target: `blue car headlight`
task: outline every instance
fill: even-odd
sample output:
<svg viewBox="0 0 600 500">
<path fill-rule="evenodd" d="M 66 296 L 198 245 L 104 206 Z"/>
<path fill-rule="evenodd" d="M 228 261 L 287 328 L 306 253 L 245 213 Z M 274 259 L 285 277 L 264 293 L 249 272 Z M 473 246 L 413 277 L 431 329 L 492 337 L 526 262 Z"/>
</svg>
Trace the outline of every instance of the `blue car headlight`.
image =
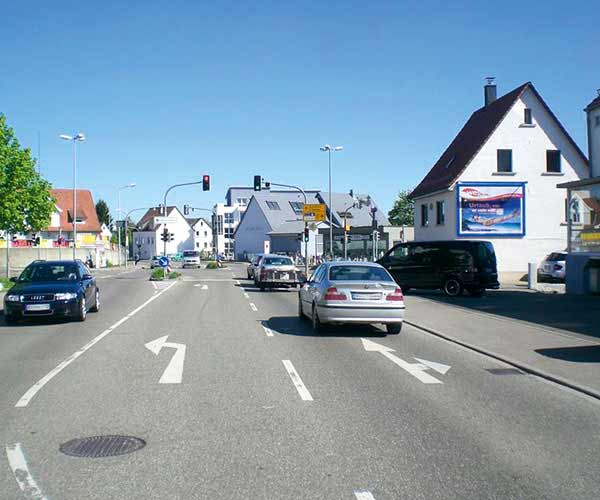
<svg viewBox="0 0 600 500">
<path fill-rule="evenodd" d="M 55 300 L 70 300 L 78 298 L 76 293 L 67 292 L 65 293 L 56 293 L 55 296 Z"/>
<path fill-rule="evenodd" d="M 7 302 L 20 302 L 22 301 L 22 297 L 19 295 L 7 295 L 6 294 L 5 299 Z"/>
</svg>

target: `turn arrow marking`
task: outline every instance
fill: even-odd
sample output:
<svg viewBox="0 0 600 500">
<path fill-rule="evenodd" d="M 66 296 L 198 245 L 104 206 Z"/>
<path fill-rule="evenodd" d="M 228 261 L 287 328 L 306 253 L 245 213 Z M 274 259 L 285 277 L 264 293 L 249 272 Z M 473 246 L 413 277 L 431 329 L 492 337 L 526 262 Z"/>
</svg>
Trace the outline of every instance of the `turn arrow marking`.
<svg viewBox="0 0 600 500">
<path fill-rule="evenodd" d="M 391 353 L 396 351 L 395 350 L 367 339 L 361 339 L 365 350 L 371 352 L 379 352 L 395 364 L 406 371 L 425 384 L 442 384 L 443 382 L 425 372 L 429 368 L 436 369 L 426 363 L 430 363 L 441 369 L 441 367 L 447 368 L 446 371 L 451 368 L 437 363 L 429 362 L 425 363 L 424 360 L 418 360 L 422 363 L 409 363 Z"/>
<path fill-rule="evenodd" d="M 443 375 L 447 373 L 451 366 L 446 365 L 439 363 L 430 361 L 415 357 L 414 359 L 418 361 L 424 365 Z"/>
<path fill-rule="evenodd" d="M 158 355 L 163 347 L 168 347 L 176 349 L 176 350 L 161 377 L 158 383 L 167 384 L 175 384 L 181 383 L 186 350 L 186 345 L 177 343 L 167 342 L 168 334 L 153 341 L 146 343 L 144 346 L 156 355 Z"/>
</svg>

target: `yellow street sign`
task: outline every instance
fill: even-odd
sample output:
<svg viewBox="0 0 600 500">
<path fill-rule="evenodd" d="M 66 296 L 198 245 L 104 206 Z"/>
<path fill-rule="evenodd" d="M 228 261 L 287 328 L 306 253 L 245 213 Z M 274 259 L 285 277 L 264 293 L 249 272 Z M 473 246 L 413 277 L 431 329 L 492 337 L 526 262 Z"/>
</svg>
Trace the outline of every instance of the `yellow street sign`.
<svg viewBox="0 0 600 500">
<path fill-rule="evenodd" d="M 303 221 L 326 221 L 326 204 L 304 204 L 303 207 Z"/>
</svg>

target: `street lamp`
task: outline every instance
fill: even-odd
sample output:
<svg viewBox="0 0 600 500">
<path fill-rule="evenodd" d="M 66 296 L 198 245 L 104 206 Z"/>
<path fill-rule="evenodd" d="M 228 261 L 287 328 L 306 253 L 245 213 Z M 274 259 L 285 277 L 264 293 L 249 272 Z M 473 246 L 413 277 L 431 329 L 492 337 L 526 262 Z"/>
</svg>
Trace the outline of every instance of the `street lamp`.
<svg viewBox="0 0 600 500">
<path fill-rule="evenodd" d="M 85 138 L 84 134 L 80 132 L 74 136 L 72 136 L 65 134 L 61 134 L 59 137 L 64 140 L 72 141 L 73 145 L 73 214 L 72 218 L 73 224 L 73 260 L 76 260 L 76 250 L 77 234 L 76 221 L 77 217 L 76 212 L 77 203 L 76 180 L 76 164 L 77 160 L 76 149 L 76 142 L 83 142 Z"/>
<path fill-rule="evenodd" d="M 117 194 L 118 198 L 117 203 L 117 216 L 119 216 L 121 212 L 120 203 L 120 194 L 121 190 L 135 187 L 136 183 L 133 182 L 126 185 L 117 188 Z M 118 242 L 118 263 L 120 267 L 122 263 L 121 260 L 121 232 L 118 226 L 118 221 L 117 219 Z M 128 257 L 126 256 L 126 262 Z"/>
<path fill-rule="evenodd" d="M 320 147 L 320 150 L 328 153 L 329 177 L 329 208 L 330 242 L 329 250 L 330 252 L 331 258 L 333 261 L 333 223 L 332 190 L 332 179 L 331 170 L 332 158 L 331 156 L 332 152 L 338 152 L 343 150 L 343 146 L 332 146 L 328 144 Z"/>
</svg>

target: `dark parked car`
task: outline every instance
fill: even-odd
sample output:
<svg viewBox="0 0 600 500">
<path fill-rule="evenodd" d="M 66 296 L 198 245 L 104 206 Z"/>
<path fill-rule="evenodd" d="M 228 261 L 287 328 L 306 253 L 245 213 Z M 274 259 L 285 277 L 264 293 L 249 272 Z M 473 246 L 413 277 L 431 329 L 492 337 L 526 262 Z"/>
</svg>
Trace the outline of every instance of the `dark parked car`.
<svg viewBox="0 0 600 500">
<path fill-rule="evenodd" d="M 377 262 L 387 269 L 405 293 L 409 288 L 434 289 L 441 289 L 449 296 L 455 297 L 461 295 L 464 289 L 476 296 L 482 295 L 485 289 L 499 289 L 495 252 L 492 243 L 487 241 L 459 241 L 452 241 L 412 242 L 399 244 L 395 246 Z"/>
<path fill-rule="evenodd" d="M 12 278 L 15 284 L 6 294 L 4 300 L 4 315 L 6 324 L 14 324 L 21 319 L 34 317 L 73 318 L 84 322 L 88 311 L 97 312 L 100 306 L 99 290 L 95 279 L 88 268 L 80 261 L 35 261 L 25 268 L 18 278 Z"/>
</svg>

